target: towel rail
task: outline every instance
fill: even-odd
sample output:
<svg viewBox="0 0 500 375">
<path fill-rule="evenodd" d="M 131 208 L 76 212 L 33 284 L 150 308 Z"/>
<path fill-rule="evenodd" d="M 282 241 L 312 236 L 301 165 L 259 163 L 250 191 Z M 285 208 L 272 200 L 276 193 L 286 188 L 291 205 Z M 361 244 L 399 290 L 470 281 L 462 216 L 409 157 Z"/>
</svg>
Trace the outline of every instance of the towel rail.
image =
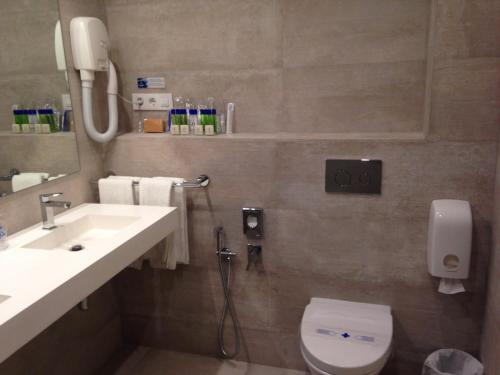
<svg viewBox="0 0 500 375">
<path fill-rule="evenodd" d="M 191 181 L 179 182 L 172 184 L 177 187 L 190 188 L 204 188 L 208 186 L 210 182 L 210 180 L 209 176 L 205 175 L 201 175 L 197 177 L 195 181 Z M 133 186 L 139 185 L 139 181 L 132 181 Z M 107 177 L 111 176 L 116 175 L 112 172 L 109 172 Z M 97 185 L 99 181 L 93 181 L 90 183 Z"/>
<path fill-rule="evenodd" d="M 13 168 L 9 171 L 9 174 L 5 176 L 0 176 L 0 181 L 11 181 L 14 175 L 19 175 L 20 173 L 19 169 Z"/>
</svg>

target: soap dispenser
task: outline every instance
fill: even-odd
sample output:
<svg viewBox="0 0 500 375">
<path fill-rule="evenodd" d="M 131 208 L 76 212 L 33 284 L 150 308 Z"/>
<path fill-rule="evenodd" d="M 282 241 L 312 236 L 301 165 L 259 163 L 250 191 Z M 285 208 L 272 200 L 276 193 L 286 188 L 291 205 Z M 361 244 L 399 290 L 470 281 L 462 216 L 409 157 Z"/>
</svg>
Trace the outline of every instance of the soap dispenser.
<svg viewBox="0 0 500 375">
<path fill-rule="evenodd" d="M 465 291 L 465 290 L 460 280 L 468 278 L 470 264 L 472 233 L 472 216 L 469 201 L 444 199 L 442 200 L 434 200 L 431 205 L 428 232 L 427 258 L 428 264 L 428 271 L 433 276 L 441 278 L 439 292 L 447 294 L 453 294 Z"/>
</svg>

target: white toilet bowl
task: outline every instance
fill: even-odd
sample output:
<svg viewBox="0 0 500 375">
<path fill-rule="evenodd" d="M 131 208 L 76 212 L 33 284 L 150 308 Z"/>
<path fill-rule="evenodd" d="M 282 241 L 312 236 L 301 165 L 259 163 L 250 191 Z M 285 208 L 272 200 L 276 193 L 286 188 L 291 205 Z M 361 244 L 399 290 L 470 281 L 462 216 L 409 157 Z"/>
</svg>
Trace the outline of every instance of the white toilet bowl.
<svg viewBox="0 0 500 375">
<path fill-rule="evenodd" d="M 308 367 L 313 375 L 378 375 L 385 365 L 391 353 L 393 323 L 390 306 L 359 303 L 337 300 L 318 298 L 312 298 L 310 303 L 306 308 L 302 319 L 300 332 L 301 340 L 301 352 Z"/>
</svg>

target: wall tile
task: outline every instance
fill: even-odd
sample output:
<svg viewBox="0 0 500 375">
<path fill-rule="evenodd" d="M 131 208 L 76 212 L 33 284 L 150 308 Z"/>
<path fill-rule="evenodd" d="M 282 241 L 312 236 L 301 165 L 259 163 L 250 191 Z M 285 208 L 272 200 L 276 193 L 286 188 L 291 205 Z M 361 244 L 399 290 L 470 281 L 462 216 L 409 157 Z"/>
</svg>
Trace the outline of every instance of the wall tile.
<svg viewBox="0 0 500 375">
<path fill-rule="evenodd" d="M 436 36 L 435 41 L 434 56 L 439 59 L 456 58 L 481 57 L 499 57 L 499 45 L 497 36 L 500 31 L 500 6 L 498 2 L 494 0 L 437 0 L 436 17 Z"/>
<path fill-rule="evenodd" d="M 105 167 L 121 174 L 194 176 L 205 172 L 213 178 L 208 191 L 189 192 L 188 204 L 192 263 L 176 272 L 126 271 L 119 278 L 126 341 L 210 355 L 216 353 L 216 318 L 220 310 L 221 294 L 214 251 L 213 226 L 225 225 L 227 246 L 241 253 L 234 265 L 233 293 L 244 336 L 244 347 L 239 359 L 302 369 L 297 333 L 304 307 L 312 296 L 389 304 L 393 308 L 397 349 L 384 374 L 419 374 L 424 357 L 439 347 L 452 346 L 477 354 L 486 287 L 485 271 L 489 261 L 494 176 L 499 92 L 495 86 L 498 63 L 494 57 L 495 43 L 487 28 L 496 22 L 493 1 L 371 1 L 278 1 L 246 3 L 234 2 L 226 9 L 215 11 L 224 1 L 210 2 L 208 13 L 229 14 L 247 9 L 239 29 L 231 35 L 233 24 L 226 27 L 222 36 L 219 27 L 196 26 L 193 32 L 173 28 L 179 21 L 159 22 L 183 14 L 197 16 L 192 10 L 199 2 L 106 0 L 106 7 L 124 94 L 132 93 L 138 74 L 165 76 L 169 89 L 176 94 L 194 97 L 217 96 L 220 111 L 225 101 L 237 102 L 237 132 L 270 133 L 341 133 L 420 132 L 424 125 L 427 55 L 428 26 L 435 27 L 433 79 L 429 138 L 423 142 L 356 142 L 325 139 L 286 141 L 277 136 L 261 139 L 221 137 L 216 139 L 172 138 L 165 136 L 129 135 L 120 138 L 107 148 Z M 428 276 L 425 257 L 428 213 L 431 200 L 445 198 L 470 200 L 475 221 L 471 278 L 465 282 L 468 293 L 456 297 L 437 294 L 438 280 Z M 384 160 L 382 196 L 324 194 L 324 161 L 328 158 L 368 158 Z M 244 269 L 246 240 L 241 233 L 241 206 L 256 205 L 266 207 L 266 230 L 262 265 L 248 273 Z M 202 63 L 194 58 L 213 34 L 220 38 Z M 247 29 L 251 18 L 255 32 L 237 47 L 231 43 Z M 138 116 L 122 106 L 123 120 L 133 129 Z M 151 41 L 137 35 L 139 29 L 163 31 Z M 177 51 L 177 42 L 193 42 L 180 53 L 170 57 L 167 51 Z M 142 45 L 149 59 L 142 59 L 129 44 Z M 436 18 L 430 21 L 432 6 L 436 5 Z M 153 285 L 153 294 L 144 291 Z M 234 337 L 228 328 L 228 341 Z"/>
<path fill-rule="evenodd" d="M 500 118 L 500 91 L 499 86 L 500 58 L 477 58 L 475 59 L 453 60 L 444 60 L 436 63 L 433 78 L 430 138 L 437 139 L 495 141 L 498 136 L 498 122 Z"/>
<path fill-rule="evenodd" d="M 135 90 L 137 76 L 165 76 L 169 91 L 179 95 L 203 99 L 210 95 L 216 97 L 220 111 L 228 101 L 237 103 L 235 131 L 267 133 L 283 131 L 333 133 L 422 132 L 426 71 L 426 45 L 430 0 L 408 1 L 378 1 L 369 7 L 362 2 L 323 1 L 314 3 L 276 0 L 251 2 L 219 0 L 208 3 L 196 1 L 182 2 L 172 0 L 167 2 L 151 1 L 136 2 L 106 1 L 106 11 L 113 46 L 112 55 L 119 69 L 123 91 L 127 96 Z M 121 106 L 122 117 L 133 130 L 139 120 L 126 106 Z M 238 22 L 205 23 L 206 18 L 218 20 L 231 19 Z M 139 55 L 130 45 L 142 46 Z"/>
<path fill-rule="evenodd" d="M 213 178 L 207 194 L 202 191 L 188 192 L 189 221 L 192 264 L 169 276 L 170 271 L 161 271 L 162 289 L 173 298 L 166 303 L 155 303 L 143 290 L 148 287 L 159 288 L 156 281 L 141 281 L 140 275 L 149 271 L 127 271 L 121 275 L 121 300 L 124 307 L 125 330 L 133 330 L 131 342 L 209 354 L 215 350 L 216 319 L 219 313 L 222 293 L 218 279 L 213 227 L 222 224 L 226 230 L 226 244 L 241 255 L 236 259 L 233 277 L 233 296 L 244 334 L 248 336 L 246 356 L 254 362 L 301 368 L 300 358 L 287 353 L 298 354 L 296 333 L 306 304 L 314 296 L 392 305 L 396 322 L 395 335 L 401 344 L 391 369 L 417 368 L 418 360 L 439 347 L 454 346 L 477 353 L 486 282 L 483 275 L 489 259 L 491 202 L 495 161 L 489 155 L 495 154 L 496 143 L 406 142 L 295 141 L 271 140 L 178 138 L 130 135 L 117 139 L 109 149 L 106 166 L 120 174 L 179 175 L 187 177 L 206 172 Z M 428 275 L 425 255 L 428 212 L 431 200 L 442 198 L 466 199 L 471 201 L 475 219 L 473 263 L 470 280 L 466 281 L 467 294 L 449 297 L 437 293 L 437 280 Z M 324 160 L 328 158 L 359 158 L 364 157 L 384 159 L 383 195 L 379 196 L 355 196 L 324 193 Z M 265 206 L 265 234 L 262 266 L 246 273 L 245 239 L 241 231 L 241 207 L 252 204 Z M 184 332 L 176 331 L 183 343 L 171 342 L 164 333 L 155 332 L 155 323 L 144 323 L 149 332 L 143 339 L 138 323 L 130 323 L 131 318 L 143 321 L 184 321 Z M 197 329 L 203 330 L 203 339 L 195 343 L 188 341 Z M 265 352 L 258 345 L 259 339 L 277 343 Z M 205 150 L 205 157 L 196 156 L 199 149 Z M 449 334 L 455 324 L 461 327 Z M 211 326 L 200 327 L 200 320 Z M 230 154 L 232 163 L 225 162 Z M 408 353 L 413 353 L 413 363 Z M 142 152 L 146 147 L 151 153 Z"/>
<path fill-rule="evenodd" d="M 500 186 L 500 158 L 497 154 L 497 164 L 495 184 L 495 193 L 494 197 L 492 238 L 493 238 L 491 261 L 489 265 L 488 293 L 485 316 L 484 319 L 482 340 L 481 347 L 481 359 L 485 366 L 485 370 L 487 374 L 496 374 L 500 369 L 500 318 L 500 288 L 499 286 L 500 274 L 500 201 L 498 197 Z"/>
<path fill-rule="evenodd" d="M 112 55 L 123 70 L 140 70 L 144 71 L 165 70 L 233 69 L 238 68 L 269 68 L 279 66 L 281 58 L 281 25 L 279 8 L 276 1 L 245 1 L 217 0 L 209 3 L 201 0 L 193 0 L 187 1 L 172 0 L 168 1 L 128 2 L 107 2 L 106 10 L 112 45 Z M 139 54 L 130 45 L 142 46 Z"/>
<path fill-rule="evenodd" d="M 283 59 L 285 67 L 307 67 L 330 66 L 339 64 L 382 63 L 404 61 L 424 61 L 426 57 L 426 38 L 430 9 L 430 1 L 425 0 L 411 1 L 351 1 L 347 2 L 322 0 L 317 1 L 283 0 L 282 4 L 284 21 Z"/>
<path fill-rule="evenodd" d="M 168 90 L 174 93 L 175 96 L 191 97 L 194 101 L 205 103 L 208 97 L 215 97 L 218 113 L 224 113 L 228 102 L 236 103 L 234 132 L 258 132 L 267 133 L 279 131 L 282 120 L 282 71 L 277 69 L 254 69 L 248 70 L 207 70 L 185 71 L 168 70 L 146 71 L 136 71 L 120 74 L 121 80 L 120 84 L 126 96 L 131 96 L 132 92 L 137 92 L 136 79 L 142 75 L 153 76 L 163 76 L 168 84 Z M 129 106 L 123 106 L 124 121 L 129 121 L 132 129 L 136 129 L 136 125 L 140 118 L 137 112 L 132 112 Z M 142 112 L 145 117 L 166 117 L 165 113 Z M 127 64 L 120 64 L 117 69 L 121 69 Z"/>
<path fill-rule="evenodd" d="M 314 68 L 292 68 L 284 70 L 284 105 L 287 116 L 287 130 L 292 132 L 313 133 L 343 132 L 350 133 L 359 133 L 420 131 L 422 127 L 422 112 L 424 96 L 425 63 L 421 62 L 392 62 L 376 64 L 353 64 Z"/>
</svg>

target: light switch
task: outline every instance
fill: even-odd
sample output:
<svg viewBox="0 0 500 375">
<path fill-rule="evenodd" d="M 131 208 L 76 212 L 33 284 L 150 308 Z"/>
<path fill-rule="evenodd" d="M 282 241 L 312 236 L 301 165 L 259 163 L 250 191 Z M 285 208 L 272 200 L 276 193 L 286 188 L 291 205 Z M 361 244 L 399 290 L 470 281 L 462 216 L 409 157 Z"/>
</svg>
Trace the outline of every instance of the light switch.
<svg viewBox="0 0 500 375">
<path fill-rule="evenodd" d="M 173 101 L 171 93 L 133 93 L 132 96 L 133 110 L 150 111 L 167 111 L 173 108 Z"/>
</svg>

